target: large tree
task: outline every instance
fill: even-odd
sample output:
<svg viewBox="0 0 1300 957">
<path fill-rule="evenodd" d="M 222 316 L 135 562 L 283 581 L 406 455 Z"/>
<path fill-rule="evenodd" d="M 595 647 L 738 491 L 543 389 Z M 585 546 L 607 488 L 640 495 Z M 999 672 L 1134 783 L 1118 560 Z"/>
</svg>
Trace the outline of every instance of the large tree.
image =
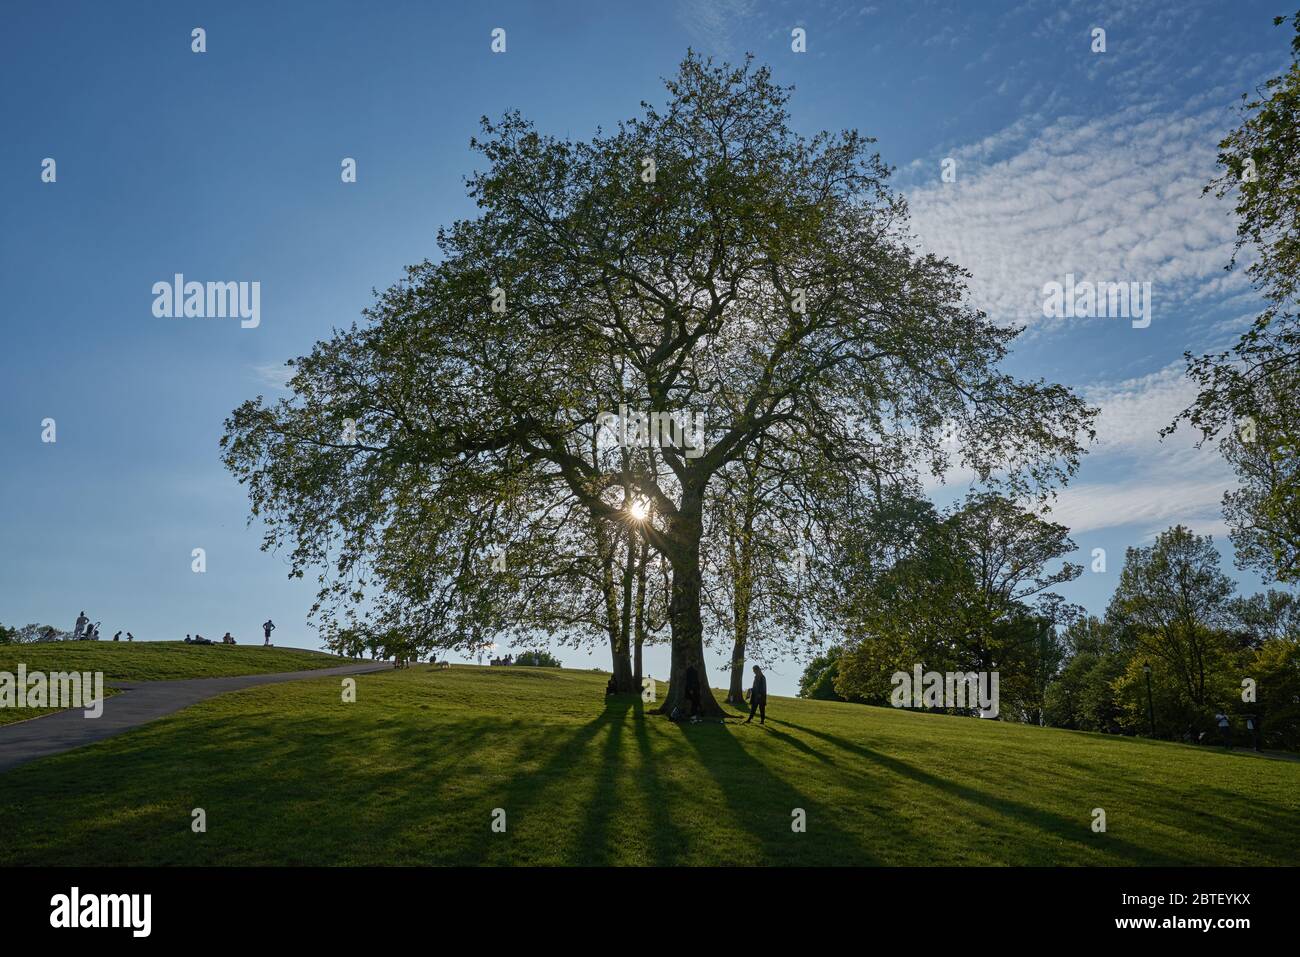
<svg viewBox="0 0 1300 957">
<path fill-rule="evenodd" d="M 225 462 L 249 486 L 255 513 L 269 521 L 268 545 L 291 541 L 295 573 L 312 563 L 334 567 L 325 598 L 352 603 L 370 587 L 409 621 L 427 621 L 429 641 L 481 641 L 492 630 L 544 623 L 516 594 L 519 568 L 547 568 L 571 537 L 566 521 L 626 522 L 628 494 L 647 508 L 637 532 L 671 569 L 671 675 L 664 711 L 681 704 L 685 669 L 696 667 L 707 713 L 721 713 L 708 688 L 703 652 L 701 553 L 707 495 L 715 478 L 764 437 L 779 436 L 791 482 L 849 503 L 862 490 L 904 480 L 942 454 L 942 432 L 953 421 L 960 427 L 964 463 L 1016 489 L 1045 488 L 1069 477 L 1090 434 L 1091 412 L 1064 386 L 1013 379 L 998 368 L 1016 331 L 998 327 L 966 302 L 966 274 L 956 264 L 916 250 L 902 199 L 887 188 L 887 168 L 856 131 L 803 137 L 793 132 L 785 108 L 788 97 L 764 68 L 719 66 L 690 54 L 667 85 L 668 103 L 581 143 L 545 136 L 516 113 L 483 124 L 484 135 L 472 143 L 486 163 L 468 182 L 480 214 L 439 232 L 440 259 L 413 267 L 367 311 L 367 324 L 337 332 L 296 364 L 292 397 L 269 406 L 257 399 L 238 408 L 226 423 Z M 701 434 L 660 443 L 661 470 L 650 468 L 610 440 L 607 415 L 623 410 L 688 416 Z M 505 542 L 524 564 L 494 578 L 480 552 Z M 421 604 L 436 594 L 446 609 L 430 619 Z M 337 438 L 344 418 L 355 424 L 356 442 Z"/>
</svg>

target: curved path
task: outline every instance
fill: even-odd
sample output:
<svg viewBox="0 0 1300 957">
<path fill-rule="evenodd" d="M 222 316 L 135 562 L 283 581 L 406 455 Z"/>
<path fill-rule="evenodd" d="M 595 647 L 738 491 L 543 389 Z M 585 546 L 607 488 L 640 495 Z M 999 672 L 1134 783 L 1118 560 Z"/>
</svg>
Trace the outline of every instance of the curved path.
<svg viewBox="0 0 1300 957">
<path fill-rule="evenodd" d="M 81 747 L 116 735 L 219 694 L 258 685 L 325 677 L 355 675 L 393 668 L 392 662 L 373 661 L 362 664 L 292 672 L 211 678 L 149 681 L 111 681 L 106 683 L 124 693 L 104 697 L 102 714 L 97 718 L 86 718 L 82 709 L 74 708 L 28 720 L 0 726 L 0 772 L 37 759 Z"/>
</svg>

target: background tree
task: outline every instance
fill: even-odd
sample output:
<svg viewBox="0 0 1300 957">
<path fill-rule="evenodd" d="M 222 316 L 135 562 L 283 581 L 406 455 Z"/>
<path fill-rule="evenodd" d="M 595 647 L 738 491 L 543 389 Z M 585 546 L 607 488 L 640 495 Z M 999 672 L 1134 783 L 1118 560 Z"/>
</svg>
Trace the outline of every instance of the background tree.
<svg viewBox="0 0 1300 957">
<path fill-rule="evenodd" d="M 1242 563 L 1288 583 L 1300 580 L 1300 527 L 1296 521 L 1300 495 L 1296 422 L 1300 420 L 1300 319 L 1297 315 L 1297 283 L 1300 279 L 1300 15 L 1290 18 L 1295 31 L 1289 70 L 1266 81 L 1253 98 L 1242 94 L 1242 123 L 1219 143 L 1220 176 L 1205 189 L 1219 197 L 1236 197 L 1237 239 L 1231 269 L 1244 249 L 1255 256 L 1246 273 L 1265 301 L 1265 308 L 1231 349 L 1198 357 L 1187 354 L 1188 373 L 1198 386 L 1197 398 L 1164 432 L 1169 433 L 1185 420 L 1207 440 L 1223 434 L 1221 446 L 1242 482 L 1242 489 L 1225 497 L 1225 510 Z"/>
<path fill-rule="evenodd" d="M 19 644 L 37 642 L 60 641 L 72 639 L 70 633 L 48 624 L 30 623 L 20 627 L 7 627 L 0 624 L 0 644 Z"/>
<path fill-rule="evenodd" d="M 1210 536 L 1197 536 L 1180 524 L 1160 534 L 1150 547 L 1130 547 L 1106 616 L 1138 657 L 1166 665 L 1191 704 L 1203 709 L 1217 705 L 1213 677 L 1225 645 L 1225 630 L 1230 622 L 1230 603 L 1236 586 L 1219 568 L 1219 556 Z"/>
<path fill-rule="evenodd" d="M 928 670 L 999 672 L 1003 709 L 1011 716 L 1037 723 L 1042 720 L 1046 689 L 1065 657 L 1055 635 L 1055 624 L 1066 621 L 1069 609 L 1052 589 L 1075 578 L 1082 571 L 1078 565 L 1060 560 L 1075 548 L 1064 527 L 1045 520 L 1000 495 L 978 491 L 942 517 L 921 515 L 914 546 L 906 547 L 898 561 L 859 589 L 845 619 L 852 623 L 848 646 L 838 665 L 837 692 L 874 699 L 887 691 L 891 674 L 920 664 Z"/>
<path fill-rule="evenodd" d="M 805 599 L 809 575 L 804 536 L 800 534 L 806 520 L 791 493 L 790 484 L 770 438 L 753 443 L 746 455 L 718 474 L 706 511 L 705 607 L 710 623 L 722 642 L 730 645 L 730 679 L 726 702 L 743 704 L 747 653 L 757 649 L 767 660 L 784 652 L 797 652 L 803 642 L 813 641 L 813 629 Z"/>
<path fill-rule="evenodd" d="M 1127 667 L 1129 655 L 1122 650 L 1113 629 L 1102 620 L 1092 616 L 1081 616 L 1068 624 L 1060 636 L 1068 660 L 1044 693 L 1044 719 L 1048 725 L 1086 731 L 1113 731 L 1119 729 L 1121 707 L 1114 685 Z"/>
<path fill-rule="evenodd" d="M 514 657 L 514 664 L 518 666 L 528 666 L 558 668 L 562 667 L 560 660 L 544 649 L 535 649 L 522 651 Z"/>
</svg>

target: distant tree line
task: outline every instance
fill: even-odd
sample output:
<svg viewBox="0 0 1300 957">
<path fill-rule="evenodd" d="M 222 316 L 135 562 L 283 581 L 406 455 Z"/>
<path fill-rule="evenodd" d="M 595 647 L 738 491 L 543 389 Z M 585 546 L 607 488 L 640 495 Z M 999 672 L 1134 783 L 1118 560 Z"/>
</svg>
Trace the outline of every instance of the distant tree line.
<svg viewBox="0 0 1300 957">
<path fill-rule="evenodd" d="M 7 626 L 0 623 L 0 644 L 20 644 L 41 641 L 52 641 L 65 640 L 71 637 L 70 633 L 50 625 L 35 623 L 30 623 L 20 627 Z"/>
<path fill-rule="evenodd" d="M 1065 565 L 1052 576 L 1022 561 L 1031 550 L 1008 551 L 1006 537 L 953 538 L 954 529 L 990 529 L 990 524 L 971 519 L 969 503 L 921 535 L 910 553 L 878 576 L 856 601 L 863 612 L 846 631 L 845 640 L 809 662 L 799 685 L 802 697 L 889 704 L 890 674 L 921 662 L 927 671 L 997 670 L 1001 677 L 1001 716 L 1005 719 L 1087 731 L 1148 735 L 1193 742 L 1215 731 L 1215 714 L 1225 712 L 1243 728 L 1246 714 L 1258 719 L 1265 747 L 1300 749 L 1300 603 L 1288 592 L 1274 590 L 1243 597 L 1221 567 L 1212 539 L 1177 525 L 1160 534 L 1150 546 L 1129 548 L 1111 602 L 1102 618 L 1084 614 L 1042 590 L 1035 608 L 1023 601 L 1024 589 L 988 587 L 1000 581 L 1007 587 L 1016 568 L 1034 584 L 1066 581 L 1078 567 Z M 1034 529 L 1039 555 L 1050 555 L 1067 543 L 1056 526 L 1021 519 L 1018 527 Z M 1015 555 L 1010 567 L 995 567 L 989 556 Z M 989 507 L 987 498 L 974 504 L 976 512 Z M 982 584 L 974 570 L 989 571 Z"/>
</svg>

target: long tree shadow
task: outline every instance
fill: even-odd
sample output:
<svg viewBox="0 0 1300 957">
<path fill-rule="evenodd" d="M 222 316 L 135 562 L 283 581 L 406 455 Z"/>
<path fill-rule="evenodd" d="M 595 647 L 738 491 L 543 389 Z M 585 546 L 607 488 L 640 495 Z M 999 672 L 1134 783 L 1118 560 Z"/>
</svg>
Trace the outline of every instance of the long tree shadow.
<svg viewBox="0 0 1300 957">
<path fill-rule="evenodd" d="M 599 720 L 602 726 L 608 727 L 602 754 L 581 827 L 576 836 L 576 841 L 567 859 L 576 863 L 602 865 L 609 865 L 609 824 L 611 813 L 616 806 L 619 774 L 621 763 L 621 743 L 623 727 L 632 706 L 629 696 L 623 695 L 609 699 Z"/>
<path fill-rule="evenodd" d="M 662 866 L 678 863 L 680 854 L 686 850 L 688 842 L 685 834 L 674 820 L 668 805 L 669 798 L 659 777 L 656 761 L 650 741 L 647 722 L 651 720 L 639 697 L 634 703 L 634 731 L 640 759 L 640 764 L 636 774 L 636 779 L 643 789 L 643 802 L 648 810 L 651 825 L 650 838 L 653 860 L 647 863 Z"/>
<path fill-rule="evenodd" d="M 698 755 L 701 763 L 718 785 L 737 823 L 761 844 L 763 864 L 867 865 L 880 863 L 858 838 L 835 825 L 833 813 L 795 788 L 747 751 L 727 726 L 707 724 L 679 726 L 679 733 Z M 806 811 L 807 832 L 797 833 L 792 830 L 793 812 L 797 807 Z"/>
<path fill-rule="evenodd" d="M 847 752 L 857 755 L 911 780 L 985 807 L 1080 846 L 1115 854 L 1135 864 L 1181 864 L 1180 860 L 1150 848 L 1137 845 L 1107 833 L 1103 845 L 1088 828 L 1087 817 L 1076 820 L 1067 819 L 1050 811 L 989 794 L 976 788 L 934 775 L 897 758 L 891 757 L 843 738 L 787 721 L 780 723 L 825 741 Z"/>
<path fill-rule="evenodd" d="M 558 777 L 570 775 L 600 731 L 623 719 L 618 702 L 606 702 L 600 714 L 575 732 L 561 745 L 554 750 L 549 759 L 541 767 L 512 777 L 491 799 L 495 806 L 505 809 L 509 820 L 518 821 L 533 807 L 537 805 L 546 789 L 552 785 Z M 468 862 L 488 863 L 487 857 L 496 843 L 485 812 L 483 827 L 476 839 L 468 843 L 464 859 Z"/>
</svg>

